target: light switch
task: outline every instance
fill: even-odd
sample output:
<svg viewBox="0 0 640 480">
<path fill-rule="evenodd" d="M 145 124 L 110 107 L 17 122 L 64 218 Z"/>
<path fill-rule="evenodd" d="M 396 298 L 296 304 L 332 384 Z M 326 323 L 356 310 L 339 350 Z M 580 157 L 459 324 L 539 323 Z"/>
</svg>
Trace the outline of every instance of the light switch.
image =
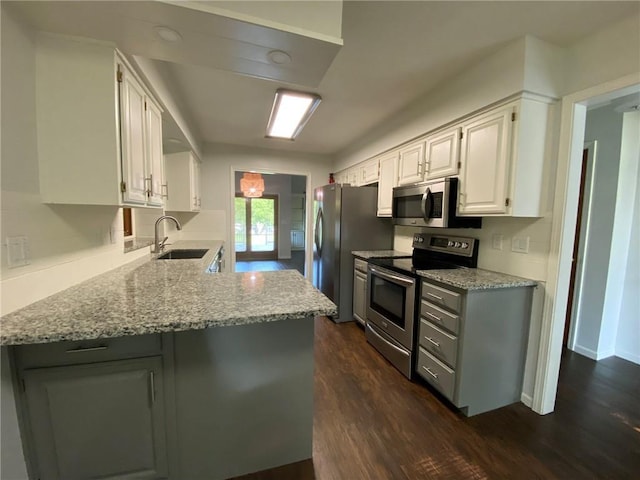
<svg viewBox="0 0 640 480">
<path fill-rule="evenodd" d="M 530 238 L 529 236 L 523 237 L 514 236 L 512 240 L 512 246 L 511 251 L 519 253 L 529 253 L 529 246 Z"/>
<path fill-rule="evenodd" d="M 7 237 L 6 243 L 7 245 L 7 257 L 8 267 L 13 268 L 30 264 L 30 254 L 28 240 L 27 236 L 15 236 L 13 237 Z"/>
</svg>

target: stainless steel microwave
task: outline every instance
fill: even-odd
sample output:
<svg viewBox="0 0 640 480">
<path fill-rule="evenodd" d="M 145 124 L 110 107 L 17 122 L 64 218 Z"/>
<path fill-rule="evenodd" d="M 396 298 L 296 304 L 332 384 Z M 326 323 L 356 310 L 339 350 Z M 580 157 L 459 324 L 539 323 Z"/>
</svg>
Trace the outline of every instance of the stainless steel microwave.
<svg viewBox="0 0 640 480">
<path fill-rule="evenodd" d="M 446 178 L 441 180 L 398 187 L 393 189 L 392 217 L 394 224 L 399 225 L 444 228 L 481 228 L 481 217 L 457 217 L 458 178 Z"/>
</svg>

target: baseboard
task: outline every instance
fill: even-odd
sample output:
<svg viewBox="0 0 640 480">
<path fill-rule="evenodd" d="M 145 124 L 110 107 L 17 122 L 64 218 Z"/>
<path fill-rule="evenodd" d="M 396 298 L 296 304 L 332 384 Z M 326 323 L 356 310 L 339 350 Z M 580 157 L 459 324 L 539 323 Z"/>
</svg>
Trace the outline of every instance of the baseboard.
<svg viewBox="0 0 640 480">
<path fill-rule="evenodd" d="M 527 394 L 523 393 L 521 395 L 521 402 L 527 406 L 527 407 L 532 408 L 533 402 L 533 397 Z"/>
<path fill-rule="evenodd" d="M 612 349 L 610 350 L 598 352 L 598 354 L 596 360 L 598 360 L 598 361 L 603 359 L 608 358 L 615 355 L 616 354 L 615 350 Z"/>
<path fill-rule="evenodd" d="M 615 352 L 615 356 L 639 365 L 640 365 L 640 355 L 634 353 L 623 351 L 618 350 Z"/>
<path fill-rule="evenodd" d="M 597 352 L 596 352 L 590 349 L 583 347 L 579 345 L 575 345 L 573 349 L 575 352 L 594 360 L 598 361 L 598 357 Z"/>
</svg>

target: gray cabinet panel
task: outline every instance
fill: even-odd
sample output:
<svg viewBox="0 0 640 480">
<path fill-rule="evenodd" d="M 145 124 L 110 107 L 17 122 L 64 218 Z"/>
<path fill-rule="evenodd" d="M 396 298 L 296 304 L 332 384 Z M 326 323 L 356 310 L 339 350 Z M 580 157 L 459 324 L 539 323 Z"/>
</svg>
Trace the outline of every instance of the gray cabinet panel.
<svg viewBox="0 0 640 480">
<path fill-rule="evenodd" d="M 532 293 L 532 287 L 523 287 L 467 291 L 457 290 L 447 285 L 422 281 L 421 315 L 418 358 L 416 372 L 439 390 L 468 416 L 477 414 L 519 401 L 521 394 Z"/>
<path fill-rule="evenodd" d="M 447 308 L 455 312 L 459 312 L 461 308 L 462 294 L 448 290 L 426 282 L 422 282 L 422 297 L 432 303 L 439 306 Z"/>
<path fill-rule="evenodd" d="M 420 314 L 423 317 L 433 324 L 448 330 L 455 334 L 459 334 L 459 316 L 446 311 L 435 306 L 422 299 L 421 300 Z"/>
<path fill-rule="evenodd" d="M 458 345 L 458 338 L 440 329 L 421 318 L 419 330 L 419 342 L 425 349 L 451 367 L 455 368 L 456 364 Z"/>
<path fill-rule="evenodd" d="M 94 478 L 143 479 L 167 478 L 166 444 L 161 357 L 150 358 L 27 370 L 23 372 L 28 420 L 40 479 L 61 479 L 68 480 Z"/>
</svg>

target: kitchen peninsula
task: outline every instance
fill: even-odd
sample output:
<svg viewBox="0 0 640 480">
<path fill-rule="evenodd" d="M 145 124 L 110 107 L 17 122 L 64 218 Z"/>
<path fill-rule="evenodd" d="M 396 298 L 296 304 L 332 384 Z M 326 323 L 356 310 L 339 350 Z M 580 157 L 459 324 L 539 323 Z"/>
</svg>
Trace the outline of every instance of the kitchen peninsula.
<svg viewBox="0 0 640 480">
<path fill-rule="evenodd" d="M 13 382 L 3 375 L 3 388 L 13 388 L 17 400 L 19 424 L 30 478 L 137 478 L 222 479 L 310 458 L 313 414 L 313 317 L 336 314 L 336 307 L 296 271 L 233 273 L 205 273 L 220 244 L 213 242 L 177 242 L 174 248 L 210 248 L 202 259 L 180 260 L 141 259 L 96 277 L 3 317 L 0 329 L 3 358 L 11 357 Z"/>
</svg>

